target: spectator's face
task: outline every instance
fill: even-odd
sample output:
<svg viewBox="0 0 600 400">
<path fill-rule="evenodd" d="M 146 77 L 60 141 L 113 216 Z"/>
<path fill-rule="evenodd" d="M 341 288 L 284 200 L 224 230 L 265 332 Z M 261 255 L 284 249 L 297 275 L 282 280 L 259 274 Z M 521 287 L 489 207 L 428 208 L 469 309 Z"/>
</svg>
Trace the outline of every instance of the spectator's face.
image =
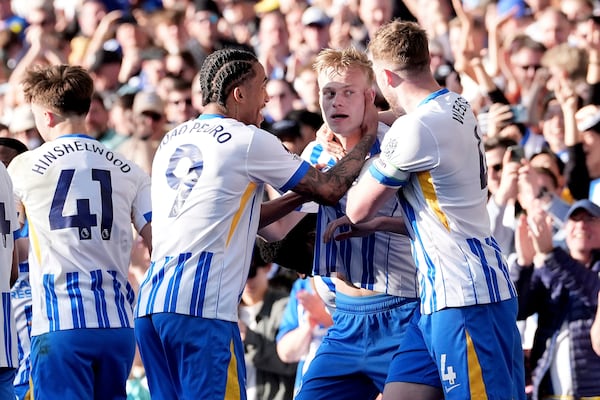
<svg viewBox="0 0 600 400">
<path fill-rule="evenodd" d="M 95 99 L 90 103 L 90 109 L 85 121 L 88 132 L 90 135 L 96 138 L 107 129 L 108 119 L 108 112 L 104 107 L 99 100 Z"/>
<path fill-rule="evenodd" d="M 591 178 L 594 179 L 600 177 L 600 133 L 589 130 L 582 133 L 582 138 L 583 148 L 586 155 L 586 164 Z"/>
<path fill-rule="evenodd" d="M 571 28 L 569 21 L 567 20 L 565 16 L 555 13 L 547 13 L 538 21 L 542 42 L 547 48 L 550 48 L 567 41 Z"/>
<path fill-rule="evenodd" d="M 297 92 L 304 104 L 309 110 L 318 112 L 319 102 L 319 89 L 317 79 L 316 71 L 307 68 L 300 72 L 294 82 L 294 86 Z"/>
<path fill-rule="evenodd" d="M 485 152 L 486 163 L 488 170 L 488 189 L 490 194 L 494 194 L 498 189 L 500 185 L 501 178 L 503 165 L 503 158 L 505 149 L 501 147 L 496 148 L 492 149 Z"/>
<path fill-rule="evenodd" d="M 197 113 L 193 107 L 191 93 L 191 89 L 178 91 L 171 91 L 167 94 L 166 105 L 165 109 L 167 121 L 179 124 L 191 119 L 197 115 Z"/>
<path fill-rule="evenodd" d="M 510 62 L 512 70 L 519 85 L 522 87 L 528 88 L 531 84 L 535 76 L 536 71 L 541 67 L 541 59 L 544 53 L 527 48 L 523 48 L 510 56 Z"/>
<path fill-rule="evenodd" d="M 356 68 L 352 68 L 345 71 L 335 71 L 332 69 L 325 70 L 319 74 L 318 79 L 320 91 L 320 101 L 323 117 L 332 131 L 336 134 L 344 136 L 349 136 L 359 133 L 363 118 L 365 109 L 365 91 L 370 88 L 367 78 L 364 72 Z"/>
<path fill-rule="evenodd" d="M 543 135 L 552 150 L 556 153 L 561 150 L 565 149 L 564 136 L 564 119 L 561 107 L 557 100 L 551 100 L 549 103 L 547 108 L 542 117 L 541 126 Z"/>
<path fill-rule="evenodd" d="M 217 23 L 219 18 L 215 13 L 208 11 L 195 11 L 191 16 L 188 22 L 188 31 L 190 36 L 194 38 L 203 46 L 210 48 L 212 48 L 218 37 Z"/>
<path fill-rule="evenodd" d="M 91 2 L 84 2 L 81 7 L 77 20 L 82 34 L 87 37 L 91 37 L 97 28 L 99 23 L 106 14 L 106 7 L 100 2 L 93 1 Z"/>
<path fill-rule="evenodd" d="M 290 88 L 286 83 L 279 80 L 270 80 L 266 86 L 266 93 L 269 99 L 269 101 L 266 106 L 266 110 L 271 117 L 276 121 L 284 119 L 285 115 L 294 108 L 294 95 Z"/>
<path fill-rule="evenodd" d="M 393 6 L 391 0 L 360 0 L 359 13 L 360 18 L 363 22 L 368 31 L 370 36 L 372 37 L 376 30 L 384 24 L 391 20 L 393 13 Z"/>
<path fill-rule="evenodd" d="M 587 16 L 592 15 L 594 7 L 588 1 L 574 0 L 562 0 L 560 3 L 560 9 L 567 17 L 568 21 L 575 21 L 583 17 Z"/>
<path fill-rule="evenodd" d="M 259 28 L 259 34 L 261 50 L 265 49 L 267 51 L 273 49 L 276 53 L 273 55 L 282 56 L 286 56 L 289 54 L 288 41 L 289 36 L 284 18 L 280 15 L 271 13 L 264 16 L 261 20 Z"/>
<path fill-rule="evenodd" d="M 557 189 L 560 191 L 564 184 L 564 177 L 561 175 L 559 167 L 555 158 L 549 155 L 550 154 L 541 153 L 530 159 L 529 163 L 532 168 L 539 168 L 537 167 L 545 168 L 551 171 L 557 179 L 559 186 Z"/>
<path fill-rule="evenodd" d="M 322 25 L 320 24 L 312 24 L 303 27 L 303 36 L 306 44 L 310 51 L 317 53 L 321 50 L 328 47 L 330 39 L 329 24 Z"/>
<path fill-rule="evenodd" d="M 565 229 L 566 231 L 566 242 L 570 252 L 585 253 L 595 249 L 600 249 L 600 218 L 593 216 L 586 211 L 582 209 L 573 213 L 567 221 Z"/>
</svg>

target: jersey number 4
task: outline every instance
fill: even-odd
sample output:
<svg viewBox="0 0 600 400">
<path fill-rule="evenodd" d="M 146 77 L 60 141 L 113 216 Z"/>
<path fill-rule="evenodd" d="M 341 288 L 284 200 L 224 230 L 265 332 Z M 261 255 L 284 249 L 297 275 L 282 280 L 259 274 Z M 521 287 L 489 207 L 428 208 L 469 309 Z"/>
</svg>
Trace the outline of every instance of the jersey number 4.
<svg viewBox="0 0 600 400">
<path fill-rule="evenodd" d="M 0 202 L 0 233 L 2 236 L 2 244 L 4 248 L 6 248 L 7 236 L 7 235 L 12 233 L 10 227 L 10 222 L 6 217 L 6 211 L 5 204 L 4 202 Z"/>
<path fill-rule="evenodd" d="M 79 240 L 90 240 L 92 236 L 91 228 L 98 225 L 98 219 L 97 214 L 92 214 L 90 208 L 90 198 L 76 199 L 76 214 L 70 215 L 64 215 L 65 202 L 75 173 L 75 169 L 66 169 L 61 172 L 54 195 L 49 216 L 50 228 L 54 230 L 70 228 L 78 228 Z M 110 171 L 97 169 L 91 169 L 91 179 L 98 182 L 100 187 L 100 197 L 102 214 L 100 220 L 100 232 L 102 240 L 110 240 L 113 220 L 112 185 Z"/>
</svg>

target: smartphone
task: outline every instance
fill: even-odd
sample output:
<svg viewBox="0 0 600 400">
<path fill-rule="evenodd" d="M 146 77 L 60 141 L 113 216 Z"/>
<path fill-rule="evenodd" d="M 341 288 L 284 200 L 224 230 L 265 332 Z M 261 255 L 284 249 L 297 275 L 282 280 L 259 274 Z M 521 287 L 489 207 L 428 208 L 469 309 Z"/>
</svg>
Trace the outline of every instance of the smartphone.
<svg viewBox="0 0 600 400">
<path fill-rule="evenodd" d="M 527 109 L 524 105 L 520 104 L 516 105 L 512 105 L 511 104 L 510 109 L 513 115 L 511 122 L 516 123 L 528 123 L 529 118 L 529 114 Z"/>
<path fill-rule="evenodd" d="M 512 162 L 516 162 L 520 163 L 522 159 L 526 158 L 525 157 L 524 147 L 517 145 L 513 145 L 515 146 L 509 146 L 506 150 L 510 152 L 510 161 Z"/>
</svg>

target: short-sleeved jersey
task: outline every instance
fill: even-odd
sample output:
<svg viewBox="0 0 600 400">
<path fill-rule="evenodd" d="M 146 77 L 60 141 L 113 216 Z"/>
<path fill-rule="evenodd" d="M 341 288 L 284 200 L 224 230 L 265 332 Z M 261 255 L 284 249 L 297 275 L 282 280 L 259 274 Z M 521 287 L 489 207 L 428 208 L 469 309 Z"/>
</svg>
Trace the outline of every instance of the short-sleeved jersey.
<svg viewBox="0 0 600 400">
<path fill-rule="evenodd" d="M 383 141 L 380 157 L 371 165 L 369 172 L 382 184 L 403 189 L 399 192 L 404 214 L 413 240 L 413 252 L 419 273 L 422 312 L 428 314 L 446 307 L 457 307 L 501 301 L 517 295 L 508 274 L 506 262 L 497 243 L 491 234 L 486 206 L 487 196 L 487 171 L 481 138 L 475 117 L 468 102 L 456 94 L 443 89 L 432 94 L 419 105 L 416 110 L 399 118 L 393 125 Z"/>
<path fill-rule="evenodd" d="M 236 322 L 238 303 L 246 281 L 259 222 L 264 182 L 284 191 L 295 187 L 311 166 L 286 150 L 278 139 L 267 132 L 232 119 L 211 115 L 202 115 L 175 128 L 165 135 L 155 155 L 152 170 L 153 248 L 150 267 L 140 287 L 136 316 L 168 312 Z"/>
<path fill-rule="evenodd" d="M 0 314 L 0 322 L 2 329 L 0 333 L 0 367 L 18 368 L 17 341 L 17 335 L 15 322 L 11 304 L 10 285 L 10 279 L 12 267 L 14 246 L 14 237 L 19 228 L 19 224 L 14 199 L 12 193 L 12 182 L 3 163 L 0 163 L 0 203 L 0 299 L 2 307 Z"/>
<path fill-rule="evenodd" d="M 29 226 L 30 252 L 30 276 L 33 315 L 32 336 L 54 331 L 81 328 L 110 328 L 133 327 L 132 320 L 134 293 L 128 282 L 128 270 L 132 241 L 132 224 L 138 232 L 151 220 L 150 177 L 137 166 L 92 138 L 84 135 L 73 134 L 62 136 L 35 149 L 17 156 L 10 164 L 9 171 L 13 179 L 15 196 L 24 207 Z"/>
<path fill-rule="evenodd" d="M 390 232 L 379 231 L 364 237 L 357 237 L 342 241 L 333 240 L 326 243 L 322 240 L 316 240 L 314 253 L 313 270 L 314 275 L 329 276 L 341 275 L 347 281 L 358 287 L 392 295 L 413 298 L 417 298 L 417 288 L 416 268 L 412 257 L 410 240 L 407 236 Z M 321 239 L 328 223 L 345 215 L 347 195 L 344 195 L 336 206 L 318 206 L 316 236 Z M 301 156 L 312 164 L 335 165 L 335 160 L 324 148 L 320 143 L 315 141 L 308 144 Z M 398 200 L 394 198 L 385 204 L 383 208 L 378 211 L 378 216 L 402 217 L 402 211 Z M 383 124 L 379 124 L 378 131 L 378 137 L 371 150 L 370 157 L 379 154 L 381 141 L 389 128 Z"/>
</svg>

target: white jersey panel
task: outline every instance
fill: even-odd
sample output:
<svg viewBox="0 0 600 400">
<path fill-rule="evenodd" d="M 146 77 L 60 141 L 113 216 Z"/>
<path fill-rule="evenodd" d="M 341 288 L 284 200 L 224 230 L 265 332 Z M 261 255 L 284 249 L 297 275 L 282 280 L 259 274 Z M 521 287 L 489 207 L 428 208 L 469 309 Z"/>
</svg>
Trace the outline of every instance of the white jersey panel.
<svg viewBox="0 0 600 400">
<path fill-rule="evenodd" d="M 308 164 L 287 151 L 276 137 L 253 126 L 247 126 L 235 120 L 210 115 L 186 122 L 166 134 L 155 156 L 152 172 L 153 234 L 153 249 L 151 265 L 140 288 L 136 316 L 165 312 L 169 312 L 237 322 L 238 303 L 246 281 L 257 231 L 263 194 L 263 184 L 267 183 L 283 191 L 293 188 L 310 168 Z"/>
<path fill-rule="evenodd" d="M 430 97 L 413 112 L 399 118 L 390 129 L 383 142 L 381 157 L 369 168 L 372 175 L 382 183 L 403 188 L 400 195 L 404 214 L 414 239 L 413 251 L 419 272 L 422 312 L 427 314 L 448 307 L 455 307 L 496 302 L 515 297 L 516 293 L 508 274 L 506 262 L 495 240 L 491 234 L 486 206 L 487 196 L 487 171 L 480 133 L 473 112 L 465 99 L 446 90 L 441 90 Z"/>
<path fill-rule="evenodd" d="M 14 316 L 12 310 L 10 290 L 10 277 L 11 273 L 14 247 L 14 235 L 19 229 L 19 224 L 12 190 L 13 186 L 11 180 L 3 163 L 0 163 L 0 204 L 0 303 L 2 307 L 0 314 L 0 325 L 1 329 L 0 334 L 0 367 L 18 368 L 17 340 L 18 341 Z"/>
<path fill-rule="evenodd" d="M 340 276 L 357 287 L 397 296 L 417 298 L 417 286 L 416 269 L 411 252 L 410 240 L 407 236 L 389 232 L 376 232 L 365 237 L 357 237 L 342 241 L 332 241 L 325 243 L 321 240 L 316 240 L 313 267 L 313 274 L 324 276 Z M 319 206 L 316 231 L 316 237 L 321 239 L 328 223 L 345 215 L 347 195 L 344 195 L 336 206 Z M 335 160 L 324 148 L 320 143 L 315 141 L 308 144 L 301 156 L 312 164 L 324 164 L 330 166 L 335 165 Z M 391 216 L 402 217 L 402 211 L 397 199 L 393 198 L 378 211 L 378 216 Z M 379 124 L 378 137 L 371 150 L 370 157 L 379 154 L 381 141 L 389 128 L 383 124 Z"/>
<path fill-rule="evenodd" d="M 30 251 L 30 278 L 33 311 L 32 336 L 52 331 L 81 328 L 105 328 L 132 327 L 133 291 L 127 280 L 132 240 L 132 223 L 138 231 L 151 220 L 150 177 L 134 164 L 108 149 L 96 140 L 84 135 L 66 135 L 18 156 L 10 164 L 9 171 L 13 179 L 15 196 L 24 206 L 29 225 Z"/>
</svg>

